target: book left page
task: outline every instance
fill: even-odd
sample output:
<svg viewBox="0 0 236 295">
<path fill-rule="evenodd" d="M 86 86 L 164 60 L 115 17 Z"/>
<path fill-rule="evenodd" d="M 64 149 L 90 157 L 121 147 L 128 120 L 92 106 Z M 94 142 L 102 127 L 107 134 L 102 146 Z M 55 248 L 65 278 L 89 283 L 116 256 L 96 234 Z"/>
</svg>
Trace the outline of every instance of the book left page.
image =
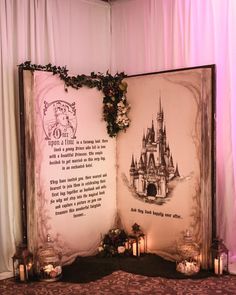
<svg viewBox="0 0 236 295">
<path fill-rule="evenodd" d="M 95 254 L 102 235 L 110 229 L 114 221 L 116 210 L 116 171 L 115 154 L 116 142 L 107 135 L 105 123 L 102 118 L 102 93 L 95 89 L 83 88 L 77 90 L 69 87 L 66 92 L 64 82 L 57 77 L 48 72 L 37 71 L 33 73 L 29 71 L 24 71 L 24 92 L 26 155 L 27 224 L 28 228 L 28 240 L 30 248 L 34 251 L 46 241 L 46 237 L 49 233 L 56 248 L 62 252 L 64 263 L 71 261 L 78 255 L 82 256 Z"/>
</svg>

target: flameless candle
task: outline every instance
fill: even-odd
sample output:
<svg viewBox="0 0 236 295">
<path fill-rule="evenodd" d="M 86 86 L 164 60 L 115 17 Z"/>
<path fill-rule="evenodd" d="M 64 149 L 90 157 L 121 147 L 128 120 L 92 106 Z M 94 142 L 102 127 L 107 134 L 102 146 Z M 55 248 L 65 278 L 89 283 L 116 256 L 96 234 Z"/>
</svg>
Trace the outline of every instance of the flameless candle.
<svg viewBox="0 0 236 295">
<path fill-rule="evenodd" d="M 25 275 L 24 266 L 25 265 L 21 264 L 19 266 L 19 273 L 20 281 L 25 281 Z"/>
<path fill-rule="evenodd" d="M 134 256 L 140 256 L 140 248 L 138 243 L 136 242 L 135 241 L 132 245 L 133 253 Z"/>
<path fill-rule="evenodd" d="M 221 275 L 223 272 L 223 260 L 221 256 L 219 259 L 215 258 L 214 261 L 214 268 L 215 274 Z"/>
<path fill-rule="evenodd" d="M 143 238 L 141 238 L 141 240 L 139 242 L 140 249 L 140 253 L 145 253 L 145 242 Z"/>
</svg>

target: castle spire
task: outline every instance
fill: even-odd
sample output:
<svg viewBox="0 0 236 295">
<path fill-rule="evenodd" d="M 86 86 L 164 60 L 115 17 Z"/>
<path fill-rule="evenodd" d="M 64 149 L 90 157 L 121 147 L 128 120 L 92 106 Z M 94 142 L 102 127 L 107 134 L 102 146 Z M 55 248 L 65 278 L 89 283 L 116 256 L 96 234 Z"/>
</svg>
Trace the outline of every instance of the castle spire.
<svg viewBox="0 0 236 295">
<path fill-rule="evenodd" d="M 130 168 L 130 172 L 134 172 L 135 168 L 134 157 L 132 154 L 132 158 Z"/>
<path fill-rule="evenodd" d="M 142 157 L 141 155 L 138 163 L 138 167 L 140 171 L 141 169 L 143 172 L 144 164 L 142 158 Z"/>
<path fill-rule="evenodd" d="M 132 155 L 131 167 L 135 167 L 134 160 L 134 156 Z"/>
<path fill-rule="evenodd" d="M 154 133 L 154 123 L 152 118 L 152 130 Z"/>
<path fill-rule="evenodd" d="M 171 154 L 170 158 L 169 167 L 174 167 L 173 163 L 173 159 Z"/>
<path fill-rule="evenodd" d="M 142 146 L 142 148 L 145 148 L 146 144 L 146 140 L 145 133 L 143 130 Z"/>
<path fill-rule="evenodd" d="M 156 117 L 157 123 L 157 139 L 160 140 L 162 135 L 161 132 L 162 134 L 163 124 L 163 112 L 161 102 L 161 96 L 159 99 L 159 111 L 157 113 L 157 119 Z"/>
<path fill-rule="evenodd" d="M 162 109 L 161 100 L 161 96 L 159 96 L 159 113 L 162 113 Z"/>
<path fill-rule="evenodd" d="M 178 164 L 176 164 L 176 167 L 174 175 L 176 177 L 180 177 L 179 171 L 178 168 Z"/>
</svg>

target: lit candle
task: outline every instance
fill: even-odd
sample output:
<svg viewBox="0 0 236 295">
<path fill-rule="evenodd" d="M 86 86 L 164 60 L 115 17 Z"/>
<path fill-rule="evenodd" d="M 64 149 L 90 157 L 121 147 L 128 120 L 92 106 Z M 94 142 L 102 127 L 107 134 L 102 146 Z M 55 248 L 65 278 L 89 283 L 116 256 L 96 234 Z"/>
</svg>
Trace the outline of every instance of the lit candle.
<svg viewBox="0 0 236 295">
<path fill-rule="evenodd" d="M 19 266 L 19 273 L 20 281 L 25 281 L 25 273 L 24 266 L 25 265 L 21 264 Z"/>
<path fill-rule="evenodd" d="M 132 245 L 133 255 L 136 256 L 140 256 L 140 251 L 139 244 L 136 242 L 135 241 Z"/>
<path fill-rule="evenodd" d="M 223 272 L 223 260 L 221 256 L 219 259 L 217 258 L 214 259 L 214 270 L 215 274 L 221 275 Z"/>
<path fill-rule="evenodd" d="M 145 242 L 144 238 L 141 238 L 139 242 L 140 249 L 140 253 L 145 253 Z"/>
</svg>

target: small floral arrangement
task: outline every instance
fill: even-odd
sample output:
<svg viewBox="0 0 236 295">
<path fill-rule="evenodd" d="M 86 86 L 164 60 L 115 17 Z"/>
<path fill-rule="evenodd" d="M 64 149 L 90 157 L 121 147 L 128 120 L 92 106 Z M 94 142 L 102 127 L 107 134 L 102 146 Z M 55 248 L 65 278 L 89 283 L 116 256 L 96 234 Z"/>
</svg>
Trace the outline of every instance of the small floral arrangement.
<svg viewBox="0 0 236 295">
<path fill-rule="evenodd" d="M 121 130 L 125 131 L 129 127 L 130 123 L 130 119 L 128 117 L 128 113 L 130 109 L 130 105 L 127 102 L 126 96 L 127 90 L 127 83 L 124 81 L 122 81 L 124 77 L 123 75 L 117 75 L 113 77 L 109 76 L 109 81 L 103 80 L 103 91 L 105 95 L 103 102 L 104 103 L 103 112 L 104 119 L 107 123 L 107 129 L 109 136 L 113 137 Z"/>
<path fill-rule="evenodd" d="M 110 257 L 128 254 L 126 249 L 125 244 L 127 241 L 128 237 L 126 233 L 123 229 L 115 228 L 116 229 L 111 229 L 104 237 L 101 242 L 99 248 L 98 246 L 99 256 L 105 257 L 106 256 Z"/>
<path fill-rule="evenodd" d="M 55 266 L 52 264 L 48 264 L 40 268 L 40 271 L 39 276 L 40 280 L 53 280 L 57 278 L 61 275 L 62 271 L 62 269 L 60 265 Z"/>
</svg>

